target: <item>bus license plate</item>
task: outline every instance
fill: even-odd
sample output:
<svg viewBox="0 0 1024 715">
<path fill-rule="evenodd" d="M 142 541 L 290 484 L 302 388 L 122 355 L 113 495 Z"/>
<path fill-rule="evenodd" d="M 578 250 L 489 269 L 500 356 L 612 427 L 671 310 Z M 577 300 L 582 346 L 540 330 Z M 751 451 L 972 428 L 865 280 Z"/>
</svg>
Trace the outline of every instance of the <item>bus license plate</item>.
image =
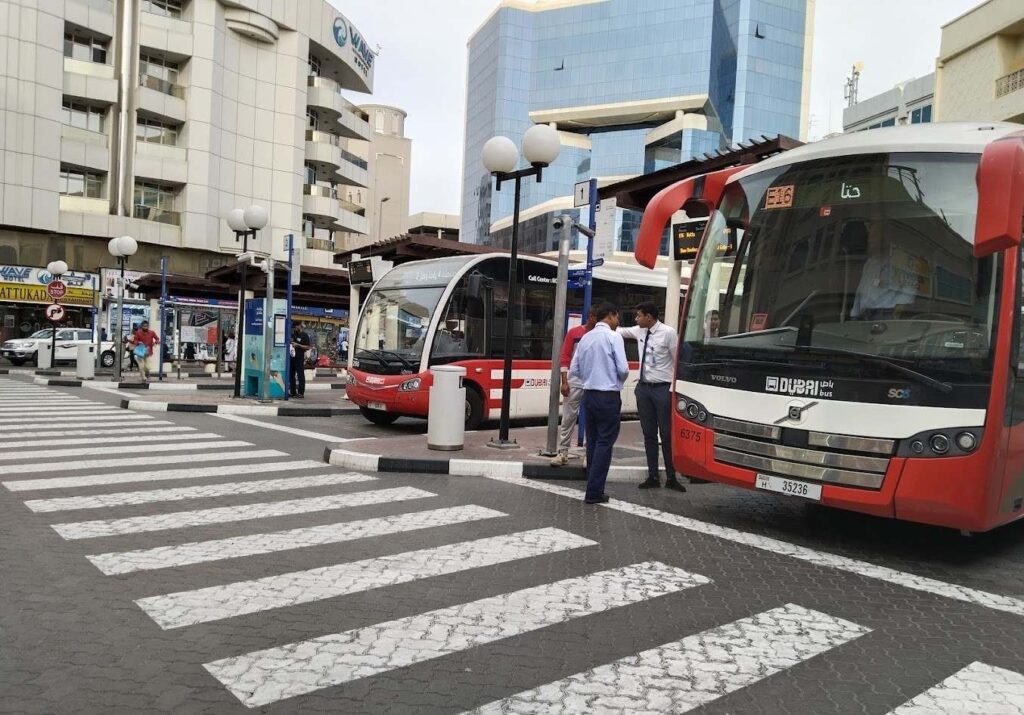
<svg viewBox="0 0 1024 715">
<path fill-rule="evenodd" d="M 385 404 L 381 402 L 369 402 L 366 406 L 370 409 L 382 411 L 386 411 L 387 409 Z"/>
<path fill-rule="evenodd" d="M 755 484 L 756 488 L 775 492 L 787 495 L 800 497 L 817 501 L 821 500 L 821 485 L 814 484 L 763 474 L 757 474 Z"/>
</svg>

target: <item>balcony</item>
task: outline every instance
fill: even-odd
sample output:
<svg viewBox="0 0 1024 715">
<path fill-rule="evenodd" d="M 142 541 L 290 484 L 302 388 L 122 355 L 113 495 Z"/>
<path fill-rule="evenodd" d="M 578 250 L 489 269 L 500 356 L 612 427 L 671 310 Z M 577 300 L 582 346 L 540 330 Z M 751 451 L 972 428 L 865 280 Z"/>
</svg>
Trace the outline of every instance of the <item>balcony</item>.
<svg viewBox="0 0 1024 715">
<path fill-rule="evenodd" d="M 337 123 L 336 127 L 340 135 L 346 138 L 367 141 L 371 135 L 369 124 L 361 110 L 341 96 L 339 85 L 332 79 L 316 76 L 309 76 L 307 82 L 308 86 L 307 95 L 307 104 L 330 116 L 329 120 Z"/>
<path fill-rule="evenodd" d="M 163 94 L 182 99 L 184 99 L 184 88 L 167 80 L 146 74 L 139 74 L 139 86 L 154 90 Z"/>
<path fill-rule="evenodd" d="M 369 186 L 366 161 L 341 148 L 341 139 L 336 135 L 316 130 L 307 130 L 305 135 L 306 145 L 305 157 L 307 161 L 315 164 L 324 165 L 335 172 L 338 183 L 365 188 Z"/>
<path fill-rule="evenodd" d="M 323 239 L 310 237 L 306 236 L 306 248 L 308 249 L 335 252 L 335 241 L 328 239 Z"/>
<path fill-rule="evenodd" d="M 105 132 L 93 131 L 68 125 L 62 125 L 60 155 L 62 161 L 66 163 L 95 170 L 104 173 L 110 169 L 109 137 Z"/>
<path fill-rule="evenodd" d="M 133 204 L 133 217 L 139 219 L 157 222 L 176 226 L 180 226 L 180 212 L 164 209 L 157 207 L 140 204 Z"/>
<path fill-rule="evenodd" d="M 999 98 L 1017 91 L 1024 89 L 1024 68 L 997 79 L 995 85 L 995 97 Z"/>
<path fill-rule="evenodd" d="M 114 68 L 110 65 L 68 58 L 64 58 L 62 90 L 65 95 L 108 104 L 116 103 L 118 99 L 118 86 L 117 81 L 114 77 Z"/>
<path fill-rule="evenodd" d="M 339 204 L 336 197 L 336 192 L 333 188 L 306 184 L 303 189 L 303 214 L 326 220 L 330 223 L 334 222 L 339 217 Z"/>
<path fill-rule="evenodd" d="M 335 224 L 338 230 L 344 231 L 350 233 L 356 233 L 365 235 L 369 235 L 369 222 L 367 218 L 345 209 L 339 205 L 338 210 L 338 215 Z"/>
<path fill-rule="evenodd" d="M 59 210 L 63 212 L 77 212 L 95 214 L 110 214 L 110 204 L 108 199 L 102 198 L 89 198 L 81 196 L 61 195 L 59 198 Z"/>
</svg>

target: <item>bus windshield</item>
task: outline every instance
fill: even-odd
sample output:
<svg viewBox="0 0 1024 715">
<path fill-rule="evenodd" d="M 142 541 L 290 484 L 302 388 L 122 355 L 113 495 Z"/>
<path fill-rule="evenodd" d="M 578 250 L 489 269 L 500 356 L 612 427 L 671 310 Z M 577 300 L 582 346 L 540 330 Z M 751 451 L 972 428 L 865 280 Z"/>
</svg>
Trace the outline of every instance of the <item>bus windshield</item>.
<svg viewBox="0 0 1024 715">
<path fill-rule="evenodd" d="M 758 360 L 826 370 L 832 377 L 907 379 L 917 377 L 948 388 L 948 383 L 987 383 L 991 375 L 999 285 L 996 257 L 975 259 L 972 248 L 977 202 L 975 179 L 978 156 L 961 154 L 897 153 L 849 156 L 804 162 L 757 173 L 728 185 L 719 210 L 712 215 L 693 276 L 680 357 L 680 374 L 693 376 L 701 364 Z"/>
<path fill-rule="evenodd" d="M 359 360 L 359 368 L 368 369 L 373 363 L 374 372 L 399 374 L 418 371 L 430 319 L 440 300 L 445 287 L 425 287 L 421 288 L 395 288 L 383 290 L 375 290 L 370 294 L 363 312 L 356 337 L 354 358 Z"/>
</svg>

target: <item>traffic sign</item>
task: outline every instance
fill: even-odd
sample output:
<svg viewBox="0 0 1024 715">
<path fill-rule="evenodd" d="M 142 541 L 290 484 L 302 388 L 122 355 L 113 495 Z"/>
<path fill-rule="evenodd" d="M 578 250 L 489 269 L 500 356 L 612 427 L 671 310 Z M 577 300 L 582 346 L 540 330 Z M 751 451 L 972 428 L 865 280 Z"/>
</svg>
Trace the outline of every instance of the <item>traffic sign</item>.
<svg viewBox="0 0 1024 715">
<path fill-rule="evenodd" d="M 45 310 L 45 314 L 47 319 L 52 322 L 61 322 L 65 317 L 65 309 L 63 306 L 56 304 L 50 304 Z"/>
<path fill-rule="evenodd" d="M 590 188 L 590 180 L 576 183 L 574 187 L 574 207 L 578 208 L 587 205 L 591 203 Z"/>
<path fill-rule="evenodd" d="M 59 280 L 52 280 L 46 287 L 47 294 L 54 300 L 58 300 L 64 297 L 67 291 L 67 287 L 66 284 Z"/>
</svg>

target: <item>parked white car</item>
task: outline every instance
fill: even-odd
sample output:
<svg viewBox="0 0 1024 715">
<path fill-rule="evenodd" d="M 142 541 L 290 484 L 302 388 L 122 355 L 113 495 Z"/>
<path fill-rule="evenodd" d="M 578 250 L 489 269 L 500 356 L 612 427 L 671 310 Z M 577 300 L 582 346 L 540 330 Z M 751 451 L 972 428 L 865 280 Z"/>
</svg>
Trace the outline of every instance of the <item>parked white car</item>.
<svg viewBox="0 0 1024 715">
<path fill-rule="evenodd" d="M 5 341 L 0 349 L 0 354 L 14 365 L 19 366 L 29 362 L 38 365 L 38 352 L 40 343 L 50 343 L 52 336 L 52 330 L 48 328 L 37 331 L 28 337 Z M 63 328 L 57 330 L 56 341 L 55 362 L 73 362 L 77 360 L 78 346 L 85 344 L 95 344 L 95 337 L 92 331 L 87 329 Z M 105 340 L 101 345 L 101 366 L 112 367 L 115 359 L 113 343 Z"/>
</svg>

